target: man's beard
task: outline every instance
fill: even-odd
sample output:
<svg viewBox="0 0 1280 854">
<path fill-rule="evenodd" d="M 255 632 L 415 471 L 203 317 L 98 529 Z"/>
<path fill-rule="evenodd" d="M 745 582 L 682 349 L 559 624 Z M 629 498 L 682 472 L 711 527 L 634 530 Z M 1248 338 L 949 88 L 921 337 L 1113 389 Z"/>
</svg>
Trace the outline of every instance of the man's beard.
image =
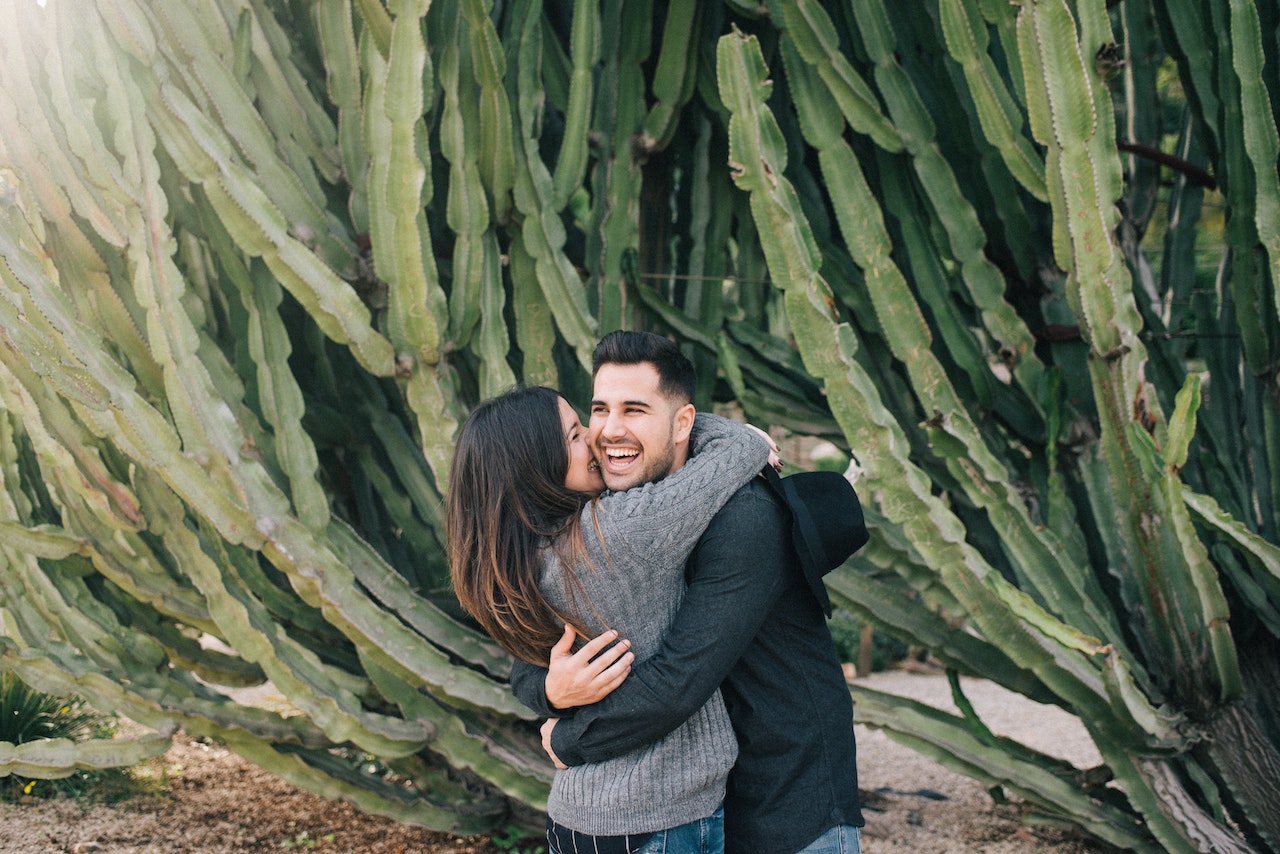
<svg viewBox="0 0 1280 854">
<path fill-rule="evenodd" d="M 658 481 L 668 476 L 674 463 L 675 451 L 674 443 L 669 438 L 660 456 L 654 456 L 648 447 L 644 447 L 643 454 L 646 461 L 642 470 L 618 475 L 609 473 L 603 465 L 601 471 L 607 488 L 616 493 L 649 483 Z"/>
</svg>

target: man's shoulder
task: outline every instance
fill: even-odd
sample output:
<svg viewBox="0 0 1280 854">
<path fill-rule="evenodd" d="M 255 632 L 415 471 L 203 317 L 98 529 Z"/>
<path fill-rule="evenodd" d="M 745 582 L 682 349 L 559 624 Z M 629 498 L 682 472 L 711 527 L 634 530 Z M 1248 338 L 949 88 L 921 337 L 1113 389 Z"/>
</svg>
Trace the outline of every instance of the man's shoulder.
<svg viewBox="0 0 1280 854">
<path fill-rule="evenodd" d="M 754 518 L 773 523 L 786 512 L 776 494 L 762 477 L 754 477 L 735 492 L 728 500 L 712 521 L 713 525 L 731 519 L 738 523 Z"/>
</svg>

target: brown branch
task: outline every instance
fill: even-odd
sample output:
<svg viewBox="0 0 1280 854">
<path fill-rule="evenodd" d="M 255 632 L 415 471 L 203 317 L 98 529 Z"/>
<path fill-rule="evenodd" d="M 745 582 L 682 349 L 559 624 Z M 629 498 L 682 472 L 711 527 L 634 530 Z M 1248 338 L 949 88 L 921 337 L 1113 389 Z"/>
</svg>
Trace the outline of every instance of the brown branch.
<svg viewBox="0 0 1280 854">
<path fill-rule="evenodd" d="M 1184 159 L 1171 155 L 1153 147 L 1137 143 L 1118 141 L 1116 146 L 1121 150 L 1155 162 L 1183 175 L 1192 184 L 1210 189 L 1217 189 L 1216 179 L 1208 172 Z"/>
</svg>

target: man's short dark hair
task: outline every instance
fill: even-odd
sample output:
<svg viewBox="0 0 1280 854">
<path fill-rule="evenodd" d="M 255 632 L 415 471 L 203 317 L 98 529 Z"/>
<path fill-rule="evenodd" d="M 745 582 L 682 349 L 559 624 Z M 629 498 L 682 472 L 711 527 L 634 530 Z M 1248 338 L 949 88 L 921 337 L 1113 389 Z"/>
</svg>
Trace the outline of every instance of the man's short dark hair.
<svg viewBox="0 0 1280 854">
<path fill-rule="evenodd" d="M 683 404 L 692 402 L 696 387 L 696 376 L 694 366 L 673 341 L 663 336 L 649 332 L 618 330 L 608 334 L 601 339 L 593 353 L 593 377 L 604 364 L 630 365 L 648 363 L 654 366 L 659 376 L 659 391 Z"/>
</svg>

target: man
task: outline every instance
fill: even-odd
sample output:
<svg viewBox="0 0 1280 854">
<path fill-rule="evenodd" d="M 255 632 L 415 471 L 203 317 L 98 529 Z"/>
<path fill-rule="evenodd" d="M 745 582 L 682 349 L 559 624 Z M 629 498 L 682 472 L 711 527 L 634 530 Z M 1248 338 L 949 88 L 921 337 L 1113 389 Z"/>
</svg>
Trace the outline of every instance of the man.
<svg viewBox="0 0 1280 854">
<path fill-rule="evenodd" d="M 520 700 L 547 718 L 560 718 L 543 731 L 553 758 L 570 766 L 600 761 L 643 747 L 680 724 L 720 686 L 739 745 L 739 757 L 729 778 L 725 804 L 726 851 L 730 854 L 857 853 L 862 819 L 858 801 L 851 699 L 819 604 L 805 581 L 792 546 L 786 512 L 764 480 L 758 478 L 738 491 L 712 521 L 687 564 L 689 589 L 658 654 L 635 666 L 617 689 L 598 703 L 567 711 L 552 705 L 560 693 L 541 668 L 518 664 L 511 681 Z M 590 428 L 607 487 L 617 492 L 664 477 L 671 471 L 670 427 L 658 424 L 632 384 L 655 370 L 646 353 L 675 346 L 649 333 L 615 332 L 602 339 L 593 357 L 595 379 Z M 586 662 L 600 644 L 570 656 L 562 643 L 552 661 L 595 673 L 615 660 L 616 649 L 591 668 Z M 625 656 L 608 669 L 618 673 L 628 662 Z"/>
</svg>

